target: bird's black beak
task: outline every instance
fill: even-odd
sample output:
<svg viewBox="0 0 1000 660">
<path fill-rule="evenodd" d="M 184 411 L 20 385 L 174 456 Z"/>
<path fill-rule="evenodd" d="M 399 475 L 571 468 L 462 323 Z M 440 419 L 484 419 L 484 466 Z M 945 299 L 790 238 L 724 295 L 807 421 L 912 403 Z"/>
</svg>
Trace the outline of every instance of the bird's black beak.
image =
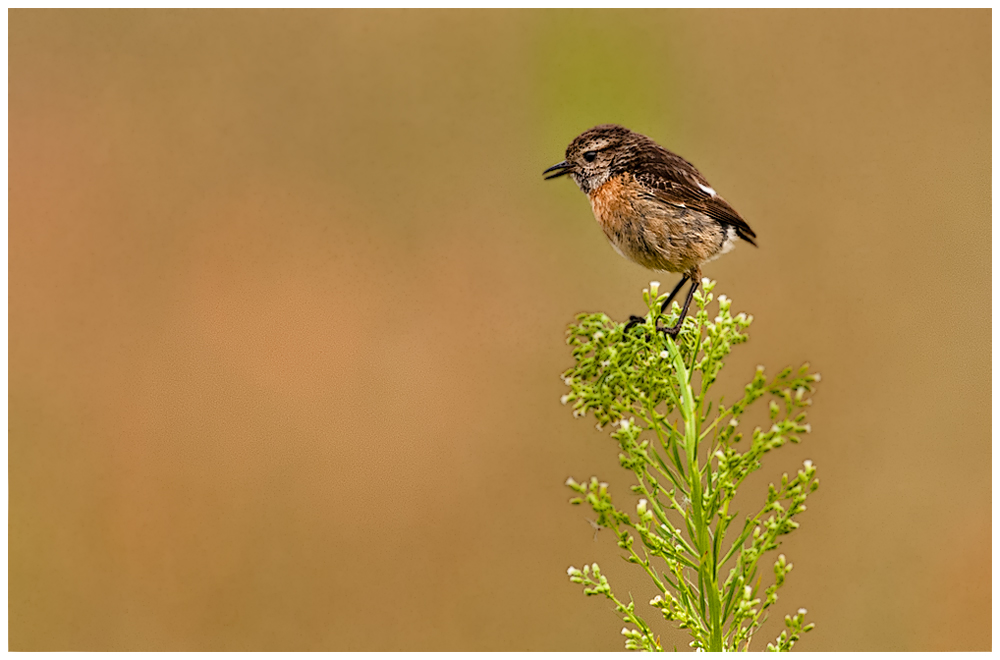
<svg viewBox="0 0 1000 660">
<path fill-rule="evenodd" d="M 542 175 L 547 174 L 550 175 L 543 177 L 547 180 L 559 177 L 570 173 L 573 169 L 573 165 L 565 160 L 545 170 Z M 551 172 L 555 172 L 552 174 L 548 174 Z"/>
</svg>

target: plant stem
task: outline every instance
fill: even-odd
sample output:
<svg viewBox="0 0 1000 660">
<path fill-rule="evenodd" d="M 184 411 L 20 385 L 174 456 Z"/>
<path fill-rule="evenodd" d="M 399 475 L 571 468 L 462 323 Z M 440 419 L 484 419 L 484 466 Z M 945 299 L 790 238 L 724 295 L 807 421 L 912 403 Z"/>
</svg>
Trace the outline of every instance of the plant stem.
<svg viewBox="0 0 1000 660">
<path fill-rule="evenodd" d="M 723 637 L 721 614 L 722 607 L 719 595 L 717 573 L 715 566 L 716 558 L 709 528 L 711 521 L 705 519 L 702 476 L 698 461 L 699 417 L 690 381 L 690 373 L 675 343 L 668 338 L 667 349 L 675 368 L 681 391 L 680 411 L 684 422 L 684 437 L 688 463 L 687 475 L 691 494 L 693 526 L 697 537 L 692 538 L 698 553 L 700 581 L 707 597 L 708 651 L 722 651 Z"/>
</svg>

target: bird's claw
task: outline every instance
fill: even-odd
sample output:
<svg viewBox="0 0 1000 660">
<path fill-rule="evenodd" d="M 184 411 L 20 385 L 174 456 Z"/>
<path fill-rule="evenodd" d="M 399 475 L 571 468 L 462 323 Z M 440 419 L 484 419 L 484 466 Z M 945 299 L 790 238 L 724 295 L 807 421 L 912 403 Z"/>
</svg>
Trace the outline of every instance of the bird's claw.
<svg viewBox="0 0 1000 660">
<path fill-rule="evenodd" d="M 634 315 L 629 317 L 629 321 L 626 325 L 623 331 L 623 334 L 628 332 L 632 328 L 637 325 L 645 322 L 644 318 Z"/>
<path fill-rule="evenodd" d="M 660 324 L 659 317 L 657 317 L 655 330 L 676 339 L 680 331 L 684 319 L 679 320 L 675 325 L 668 327 Z M 634 327 L 640 324 L 644 324 L 646 319 L 633 314 L 629 319 L 628 323 L 624 326 L 623 335 Z"/>
<path fill-rule="evenodd" d="M 675 339 L 680 331 L 680 324 L 676 325 L 672 327 L 668 327 L 662 326 L 658 324 L 656 330 L 670 336 Z"/>
</svg>

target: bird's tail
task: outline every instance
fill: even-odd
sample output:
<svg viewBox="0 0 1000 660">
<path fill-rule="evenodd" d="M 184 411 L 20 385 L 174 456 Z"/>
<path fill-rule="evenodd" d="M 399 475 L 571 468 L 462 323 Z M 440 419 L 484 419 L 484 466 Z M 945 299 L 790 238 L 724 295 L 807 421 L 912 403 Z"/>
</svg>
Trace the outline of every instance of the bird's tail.
<svg viewBox="0 0 1000 660">
<path fill-rule="evenodd" d="M 742 239 L 757 247 L 756 238 L 756 234 L 746 225 L 735 227 L 737 236 Z"/>
</svg>

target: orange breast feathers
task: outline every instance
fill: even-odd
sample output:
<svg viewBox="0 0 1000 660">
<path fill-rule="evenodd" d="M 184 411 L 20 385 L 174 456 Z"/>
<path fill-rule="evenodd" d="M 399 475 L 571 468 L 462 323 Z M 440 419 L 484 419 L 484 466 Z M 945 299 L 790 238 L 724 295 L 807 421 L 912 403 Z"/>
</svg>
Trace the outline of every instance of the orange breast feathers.
<svg viewBox="0 0 1000 660">
<path fill-rule="evenodd" d="M 636 212 L 632 204 L 635 183 L 630 174 L 624 174 L 612 178 L 598 188 L 588 194 L 595 217 L 607 234 L 620 234 L 625 225 L 634 219 Z"/>
</svg>

